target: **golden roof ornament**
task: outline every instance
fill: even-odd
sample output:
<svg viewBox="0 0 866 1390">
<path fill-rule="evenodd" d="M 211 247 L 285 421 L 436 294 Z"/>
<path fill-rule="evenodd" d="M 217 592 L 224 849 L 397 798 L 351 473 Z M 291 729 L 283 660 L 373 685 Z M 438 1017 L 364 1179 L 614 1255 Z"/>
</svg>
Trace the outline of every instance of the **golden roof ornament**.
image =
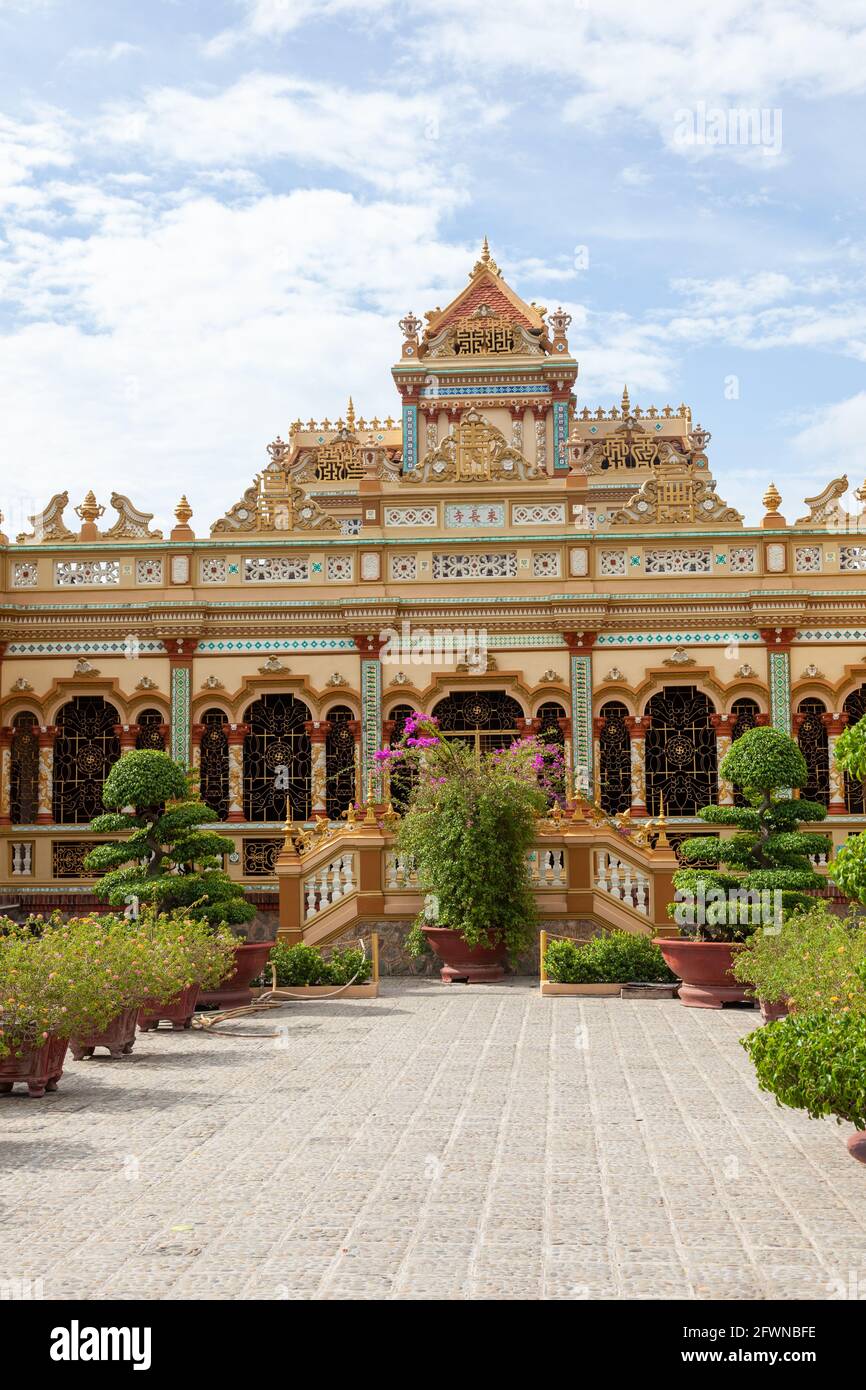
<svg viewBox="0 0 866 1390">
<path fill-rule="evenodd" d="M 194 538 L 194 533 L 189 524 L 193 511 L 185 494 L 181 498 L 174 512 L 177 524 L 170 532 L 170 540 L 185 540 Z"/>
<path fill-rule="evenodd" d="M 631 414 L 631 408 L 629 395 L 627 385 L 624 385 L 621 401 L 621 410 L 623 418 L 628 418 Z"/>
<path fill-rule="evenodd" d="M 762 500 L 768 513 L 774 514 L 778 512 L 782 502 L 782 497 L 775 486 L 772 481 L 764 494 Z"/>
<path fill-rule="evenodd" d="M 349 396 L 348 401 L 346 419 L 346 427 L 350 433 L 354 433 L 355 427 L 355 413 L 352 396 Z"/>
<path fill-rule="evenodd" d="M 99 539 L 99 532 L 95 522 L 106 512 L 104 505 L 97 503 L 93 491 L 89 490 L 81 504 L 74 508 L 76 514 L 80 519 L 82 523 L 79 533 L 79 540 L 89 541 Z"/>
<path fill-rule="evenodd" d="M 482 250 L 480 258 L 474 265 L 469 278 L 472 279 L 481 272 L 486 270 L 500 277 L 502 272 L 490 253 L 488 239 L 486 234 L 483 239 Z"/>
</svg>

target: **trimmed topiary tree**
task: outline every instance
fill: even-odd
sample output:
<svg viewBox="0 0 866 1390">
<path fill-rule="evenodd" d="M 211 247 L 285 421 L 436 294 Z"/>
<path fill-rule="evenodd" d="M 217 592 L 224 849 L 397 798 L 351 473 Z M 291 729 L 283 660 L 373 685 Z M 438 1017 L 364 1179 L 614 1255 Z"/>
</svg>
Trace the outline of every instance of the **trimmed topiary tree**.
<svg viewBox="0 0 866 1390">
<path fill-rule="evenodd" d="M 772 901 L 785 911 L 813 904 L 810 892 L 823 887 L 825 881 L 813 868 L 808 856 L 830 853 L 830 837 L 799 830 L 800 822 L 824 820 L 827 810 L 820 804 L 783 794 L 806 784 L 809 770 L 795 739 L 777 729 L 760 727 L 749 730 L 736 740 L 719 767 L 723 777 L 742 789 L 750 804 L 742 807 L 710 805 L 701 809 L 698 816 L 707 823 L 737 828 L 732 837 L 710 836 L 690 838 L 679 847 L 684 865 L 672 878 L 680 899 L 668 908 L 685 933 L 702 939 L 727 941 L 743 939 L 766 919 L 758 894 L 779 893 Z M 740 898 L 729 898 L 730 890 L 746 890 Z"/>
<path fill-rule="evenodd" d="M 220 857 L 234 850 L 233 840 L 201 827 L 219 817 L 192 792 L 190 775 L 165 752 L 154 750 L 127 751 L 114 765 L 103 787 L 103 800 L 108 812 L 94 818 L 89 828 L 96 833 L 129 832 L 125 840 L 99 845 L 86 856 L 85 866 L 105 873 L 95 886 L 96 895 L 116 907 L 138 901 L 164 912 L 182 908 L 193 918 L 206 920 L 214 926 L 223 923 L 239 925 L 255 916 L 254 908 L 244 897 L 242 888 L 220 867 Z"/>
</svg>

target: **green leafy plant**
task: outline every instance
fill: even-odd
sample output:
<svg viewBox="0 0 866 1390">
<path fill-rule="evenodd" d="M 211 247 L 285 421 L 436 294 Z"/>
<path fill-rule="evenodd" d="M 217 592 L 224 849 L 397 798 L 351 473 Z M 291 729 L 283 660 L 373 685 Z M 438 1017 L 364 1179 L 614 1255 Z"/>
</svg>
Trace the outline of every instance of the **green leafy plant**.
<svg viewBox="0 0 866 1390">
<path fill-rule="evenodd" d="M 269 962 L 263 974 L 264 981 L 269 984 L 271 977 L 271 966 L 275 966 L 277 987 L 300 987 L 308 985 L 330 985 L 339 986 L 351 983 L 363 984 L 370 976 L 371 962 L 360 948 L 335 949 L 326 960 L 319 949 L 299 943 L 291 946 L 278 941 L 274 944 L 269 957 Z"/>
<path fill-rule="evenodd" d="M 550 982 L 574 984 L 583 983 L 674 982 L 677 977 L 669 970 L 659 949 L 650 938 L 621 931 L 613 931 L 581 943 L 562 939 L 549 941 L 543 962 Z"/>
<path fill-rule="evenodd" d="M 858 1129 L 866 1129 L 866 1012 L 825 1010 L 803 1013 L 796 1012 L 783 1019 L 769 1024 L 740 1040 L 755 1066 L 760 1088 L 774 1094 L 780 1105 L 805 1110 L 812 1119 L 834 1114 L 838 1121 L 850 1121 Z"/>
<path fill-rule="evenodd" d="M 786 1002 L 797 1011 L 852 1008 L 866 1012 L 866 990 L 860 973 L 866 961 L 866 924 L 859 914 L 843 918 L 831 911 L 823 901 L 814 901 L 806 911 L 796 911 L 784 920 L 779 930 L 756 931 L 735 958 L 732 972 L 736 979 L 753 985 L 756 996 L 768 1003 Z"/>
<path fill-rule="evenodd" d="M 212 924 L 239 925 L 255 916 L 254 907 L 245 899 L 241 885 L 233 881 L 220 865 L 221 856 L 234 850 L 233 840 L 202 828 L 219 817 L 192 792 L 189 774 L 166 753 L 155 750 L 133 750 L 123 755 L 113 766 L 103 787 L 103 801 L 109 811 L 93 819 L 90 829 L 96 833 L 126 832 L 125 840 L 98 845 L 85 857 L 86 868 L 104 873 L 95 886 L 96 894 L 115 907 L 137 902 L 165 912 L 179 907 L 188 915 Z"/>
<path fill-rule="evenodd" d="M 862 903 L 866 903 L 866 838 L 862 833 L 851 836 L 839 850 L 828 871 L 830 876 L 845 894 Z M 863 781 L 866 777 L 866 716 L 854 724 L 846 728 L 837 740 L 835 752 L 836 761 L 840 769 L 854 779 Z"/>
<path fill-rule="evenodd" d="M 824 887 L 824 879 L 813 869 L 809 856 L 830 853 L 830 837 L 799 830 L 800 822 L 824 820 L 827 810 L 820 804 L 783 794 L 806 784 L 809 772 L 799 747 L 790 736 L 772 728 L 754 728 L 736 740 L 719 767 L 722 776 L 742 789 L 750 804 L 742 807 L 710 805 L 699 810 L 700 818 L 710 824 L 737 828 L 731 837 L 705 836 L 688 839 L 679 847 L 684 866 L 672 878 L 678 899 L 667 907 L 685 935 L 708 940 L 733 941 L 746 939 L 766 917 L 764 907 L 777 901 L 783 913 L 812 904 L 811 893 Z"/>
<path fill-rule="evenodd" d="M 419 881 L 428 896 L 426 915 L 422 912 L 406 945 L 415 954 L 421 950 L 423 924 L 456 930 L 470 946 L 490 947 L 502 939 L 512 959 L 530 945 L 536 923 L 536 910 L 526 858 L 536 836 L 536 819 L 548 807 L 548 784 L 554 789 L 560 776 L 561 750 L 532 738 L 515 742 L 509 747 L 477 756 L 474 747 L 441 736 L 434 718 L 416 713 L 405 721 L 402 739 L 395 749 L 383 749 L 376 758 L 402 766 L 413 765 L 415 772 L 409 806 L 398 830 L 398 850 L 413 859 Z"/>
</svg>

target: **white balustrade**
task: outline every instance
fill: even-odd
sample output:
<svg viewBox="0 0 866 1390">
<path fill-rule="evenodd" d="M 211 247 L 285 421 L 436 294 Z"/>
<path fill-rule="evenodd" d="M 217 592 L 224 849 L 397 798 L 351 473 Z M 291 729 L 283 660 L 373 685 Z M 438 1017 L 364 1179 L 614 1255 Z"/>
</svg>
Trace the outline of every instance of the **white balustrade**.
<svg viewBox="0 0 866 1390">
<path fill-rule="evenodd" d="M 417 876 L 414 860 L 409 856 L 394 850 L 387 850 L 385 858 L 385 886 L 387 891 L 419 891 Z"/>
<path fill-rule="evenodd" d="M 824 852 L 809 856 L 810 861 L 812 865 L 816 870 L 826 868 L 828 864 L 828 855 Z"/>
<path fill-rule="evenodd" d="M 647 916 L 649 912 L 649 878 L 642 869 L 609 850 L 599 848 L 596 852 L 596 873 L 595 886 L 597 890 L 606 893 L 619 901 L 631 906 L 642 915 Z"/>
<path fill-rule="evenodd" d="M 356 891 L 355 857 L 353 852 L 345 852 L 324 863 L 303 878 L 303 888 L 305 903 L 305 919 L 309 920 L 330 906 Z"/>
<path fill-rule="evenodd" d="M 531 885 L 535 888 L 543 888 L 560 889 L 566 887 L 566 865 L 564 849 L 559 848 L 544 848 L 530 850 L 526 858 Z"/>
<path fill-rule="evenodd" d="M 33 841 L 11 843 L 12 857 L 12 876 L 32 876 L 33 869 L 32 865 L 33 849 Z"/>
</svg>

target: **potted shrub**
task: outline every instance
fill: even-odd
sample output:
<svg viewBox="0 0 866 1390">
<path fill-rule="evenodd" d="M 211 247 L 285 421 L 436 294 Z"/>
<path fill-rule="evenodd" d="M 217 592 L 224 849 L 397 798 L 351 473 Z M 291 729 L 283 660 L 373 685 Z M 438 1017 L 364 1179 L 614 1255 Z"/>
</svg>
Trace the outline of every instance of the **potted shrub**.
<svg viewBox="0 0 866 1390">
<path fill-rule="evenodd" d="M 610 931 L 581 944 L 567 939 L 549 940 L 543 958 L 542 994 L 619 995 L 624 985 L 633 984 L 663 986 L 669 996 L 677 980 L 666 964 L 658 945 L 647 937 L 635 935 L 624 931 Z"/>
<path fill-rule="evenodd" d="M 814 871 L 808 856 L 830 852 L 830 837 L 799 831 L 799 822 L 823 820 L 827 811 L 820 804 L 791 797 L 790 790 L 804 786 L 809 778 L 804 757 L 793 738 L 773 728 L 754 728 L 736 740 L 720 766 L 721 775 L 744 791 L 749 804 L 741 807 L 711 805 L 698 812 L 705 822 L 737 829 L 732 837 L 709 836 L 686 840 L 679 849 L 684 865 L 673 877 L 677 900 L 668 907 L 680 929 L 680 936 L 656 941 L 670 969 L 682 979 L 679 998 L 686 1007 L 717 1007 L 750 999 L 751 991 L 731 975 L 735 955 L 758 926 L 777 928 L 786 912 L 812 904 L 810 893 L 824 886 L 824 879 Z M 709 861 L 711 868 L 696 867 Z"/>
<path fill-rule="evenodd" d="M 248 943 L 242 927 L 256 915 L 253 907 L 244 897 L 243 888 L 221 868 L 221 857 L 234 849 L 233 840 L 204 828 L 219 817 L 192 792 L 190 778 L 181 765 L 159 750 L 133 750 L 123 755 L 113 766 L 103 788 L 103 802 L 110 810 L 94 819 L 90 828 L 99 833 L 126 832 L 125 840 L 99 845 L 86 857 L 86 867 L 103 873 L 94 891 L 113 906 L 148 905 L 161 912 L 180 910 L 215 927 L 223 923 L 238 930 L 233 967 L 226 979 L 201 995 L 201 1001 L 232 1008 L 250 1001 L 250 981 L 260 973 L 270 949 L 270 942 Z"/>
<path fill-rule="evenodd" d="M 37 933 L 27 928 L 4 931 L 0 959 L 0 1093 L 10 1093 L 16 1081 L 26 1083 L 30 1095 L 38 1098 L 58 1087 L 69 1038 L 103 1029 L 120 1010 L 123 994 L 113 971 L 101 956 L 102 940 L 91 922 L 72 922 Z"/>
<path fill-rule="evenodd" d="M 277 941 L 272 948 L 264 977 L 270 981 L 272 965 L 275 970 L 277 988 L 291 990 L 301 995 L 313 997 L 330 994 L 336 989 L 342 989 L 342 998 L 369 998 L 378 996 L 378 982 L 370 980 L 372 964 L 362 948 L 334 949 L 326 960 L 318 948 L 299 943 L 293 946 Z"/>
<path fill-rule="evenodd" d="M 152 970 L 153 996 L 143 1004 L 139 1017 L 139 1028 L 143 1031 L 154 1030 L 162 1020 L 168 1021 L 174 1030 L 189 1029 L 200 991 L 215 988 L 233 969 L 237 948 L 236 939 L 226 925 L 215 927 L 204 920 L 185 915 L 181 909 L 172 913 L 146 914 L 146 922 L 154 942 Z"/>
<path fill-rule="evenodd" d="M 91 916 L 76 920 L 82 928 L 89 928 L 96 942 L 101 967 L 115 979 L 119 997 L 120 1011 L 100 1030 L 70 1037 L 69 1048 L 76 1060 L 93 1057 L 96 1048 L 105 1048 L 114 1059 L 129 1054 L 133 1051 L 140 1008 L 153 993 L 155 981 L 154 968 L 154 944 L 144 922 L 110 915 Z"/>
<path fill-rule="evenodd" d="M 863 993 L 858 972 L 866 958 L 866 932 L 862 916 L 852 915 L 844 919 L 829 909 L 824 900 L 813 901 L 808 909 L 796 911 L 786 916 L 779 931 L 755 931 L 734 961 L 732 972 L 737 979 L 751 986 L 760 1003 L 764 1021 L 786 1016 L 788 1012 L 847 1006 Z"/>
<path fill-rule="evenodd" d="M 375 755 L 381 761 L 394 760 L 399 765 L 414 764 L 416 770 L 409 805 L 398 830 L 398 850 L 413 859 L 420 884 L 429 896 L 406 944 L 411 954 L 417 954 L 429 944 L 442 961 L 442 981 L 488 982 L 503 978 L 506 958 L 513 958 L 530 945 L 537 918 L 526 858 L 536 835 L 536 820 L 549 804 L 545 781 L 555 782 L 561 769 L 562 750 L 533 738 L 517 741 L 508 748 L 478 755 L 472 746 L 440 736 L 435 718 L 415 713 L 406 719 L 400 744 Z"/>
<path fill-rule="evenodd" d="M 850 1154 L 866 1164 L 866 1034 L 866 1011 L 849 1008 L 796 1012 L 740 1039 L 755 1066 L 760 1087 L 773 1093 L 780 1105 L 805 1110 L 812 1119 L 832 1115 L 840 1122 L 847 1121 L 855 1125 L 856 1131 L 847 1141 Z"/>
</svg>

